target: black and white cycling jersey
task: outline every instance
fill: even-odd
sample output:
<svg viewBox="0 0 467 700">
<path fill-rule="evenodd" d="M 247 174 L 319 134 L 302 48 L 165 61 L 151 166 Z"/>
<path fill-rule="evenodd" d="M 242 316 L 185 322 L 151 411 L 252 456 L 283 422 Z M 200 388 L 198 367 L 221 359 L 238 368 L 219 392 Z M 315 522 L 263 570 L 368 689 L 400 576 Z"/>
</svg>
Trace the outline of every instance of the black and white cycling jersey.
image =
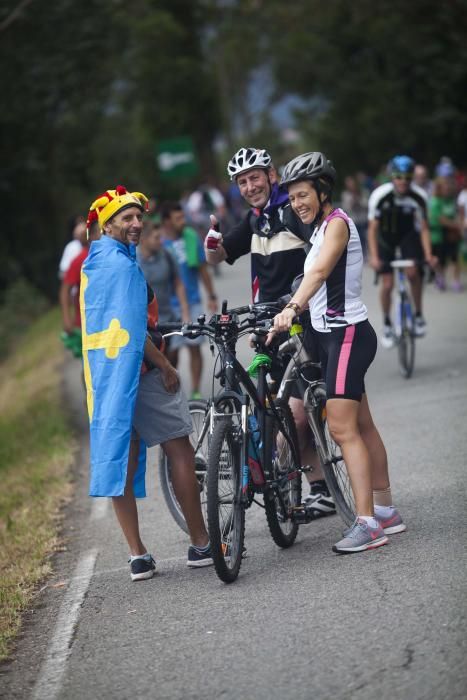
<svg viewBox="0 0 467 700">
<path fill-rule="evenodd" d="M 363 257 L 360 239 L 357 229 L 352 219 L 342 209 L 335 209 L 314 232 L 310 241 L 312 247 L 306 259 L 304 269 L 305 273 L 313 267 L 321 249 L 329 222 L 335 218 L 341 218 L 346 222 L 349 232 L 349 240 L 346 248 L 329 276 L 309 302 L 311 321 L 314 329 L 323 332 L 328 332 L 333 328 L 337 328 L 358 323 L 367 319 L 368 315 L 367 310 L 361 299 L 361 285 L 363 265 Z"/>
<path fill-rule="evenodd" d="M 379 221 L 378 237 L 391 244 L 395 245 L 408 236 L 421 231 L 422 221 L 427 219 L 427 195 L 422 189 L 412 183 L 407 193 L 403 195 L 397 193 L 392 183 L 385 183 L 374 190 L 370 197 L 368 207 L 368 217 L 370 221 L 375 219 Z"/>
</svg>

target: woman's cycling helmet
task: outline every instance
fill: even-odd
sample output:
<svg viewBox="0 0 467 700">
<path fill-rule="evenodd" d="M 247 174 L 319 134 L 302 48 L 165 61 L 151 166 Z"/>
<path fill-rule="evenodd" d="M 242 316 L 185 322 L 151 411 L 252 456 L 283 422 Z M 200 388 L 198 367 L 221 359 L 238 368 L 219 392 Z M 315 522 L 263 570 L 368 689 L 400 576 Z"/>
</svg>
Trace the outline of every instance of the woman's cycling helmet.
<svg viewBox="0 0 467 700">
<path fill-rule="evenodd" d="M 391 160 L 389 165 L 392 173 L 413 174 L 414 170 L 415 164 L 414 160 L 410 157 L 405 155 L 397 155 Z"/>
<path fill-rule="evenodd" d="M 253 168 L 261 168 L 266 170 L 270 168 L 272 164 L 272 159 L 268 152 L 264 149 L 259 149 L 248 147 L 241 147 L 238 151 L 231 159 L 228 164 L 227 169 L 229 175 L 232 180 L 236 179 L 237 176 Z"/>
<path fill-rule="evenodd" d="M 324 154 L 320 152 L 309 152 L 296 157 L 290 161 L 284 168 L 281 179 L 281 185 L 287 186 L 297 181 L 304 180 L 312 180 L 314 181 L 322 179 L 328 182 L 332 187 L 336 178 L 336 172 L 330 160 L 328 160 Z"/>
</svg>

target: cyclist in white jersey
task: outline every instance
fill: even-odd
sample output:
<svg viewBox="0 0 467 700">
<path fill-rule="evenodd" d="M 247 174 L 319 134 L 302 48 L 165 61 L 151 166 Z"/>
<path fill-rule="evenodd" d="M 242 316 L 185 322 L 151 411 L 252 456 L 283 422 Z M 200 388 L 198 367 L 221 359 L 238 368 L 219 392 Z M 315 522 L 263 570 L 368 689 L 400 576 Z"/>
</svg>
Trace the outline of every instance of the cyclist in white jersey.
<svg viewBox="0 0 467 700">
<path fill-rule="evenodd" d="M 305 262 L 303 282 L 285 309 L 275 317 L 273 333 L 289 329 L 295 316 L 309 305 L 313 328 L 317 336 L 327 393 L 326 407 L 329 427 L 333 438 L 340 446 L 348 469 L 355 500 L 357 516 L 355 523 L 333 547 L 334 552 L 349 553 L 376 548 L 389 542 L 386 535 L 404 531 L 406 527 L 392 503 L 386 450 L 371 415 L 365 390 L 364 376 L 376 353 L 376 335 L 368 320 L 367 310 L 360 297 L 363 262 L 361 244 L 355 224 L 343 210 L 332 208 L 331 197 L 336 174 L 331 162 L 319 151 L 300 155 L 285 166 L 281 181 L 288 189 L 291 206 L 304 223 L 311 224 L 314 230 L 311 240 L 312 247 Z"/>
</svg>

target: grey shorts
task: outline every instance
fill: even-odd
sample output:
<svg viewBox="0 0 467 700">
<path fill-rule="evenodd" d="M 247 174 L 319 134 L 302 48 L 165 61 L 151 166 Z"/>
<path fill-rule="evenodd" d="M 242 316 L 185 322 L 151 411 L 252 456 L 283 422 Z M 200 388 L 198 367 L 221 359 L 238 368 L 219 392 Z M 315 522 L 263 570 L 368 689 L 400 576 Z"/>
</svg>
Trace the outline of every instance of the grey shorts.
<svg viewBox="0 0 467 700">
<path fill-rule="evenodd" d="M 202 344 L 205 339 L 202 335 L 194 339 L 189 339 L 178 335 L 170 336 L 170 341 L 169 350 L 177 350 L 184 346 L 198 346 Z M 204 313 L 203 305 L 200 303 L 189 305 L 190 314 L 190 318 L 193 323 L 197 322 L 197 317 Z"/>
<path fill-rule="evenodd" d="M 169 393 L 164 387 L 159 369 L 155 368 L 141 376 L 137 394 L 135 409 L 134 413 L 131 439 L 135 440 L 141 437 L 149 448 L 176 438 L 190 435 L 193 429 L 187 399 L 181 388 L 174 394 Z"/>
</svg>

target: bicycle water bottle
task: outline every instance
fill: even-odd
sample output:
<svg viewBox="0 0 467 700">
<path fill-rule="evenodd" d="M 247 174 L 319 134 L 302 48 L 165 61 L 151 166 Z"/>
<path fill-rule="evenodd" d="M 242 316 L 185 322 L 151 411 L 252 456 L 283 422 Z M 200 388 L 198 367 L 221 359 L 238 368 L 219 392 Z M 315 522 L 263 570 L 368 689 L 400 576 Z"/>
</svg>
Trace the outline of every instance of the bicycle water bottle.
<svg viewBox="0 0 467 700">
<path fill-rule="evenodd" d="M 259 454 L 262 447 L 261 435 L 257 419 L 255 415 L 250 415 L 248 418 L 249 437 L 248 450 L 248 465 L 254 484 L 258 486 L 263 485 L 265 481 L 263 472 L 259 460 Z"/>
</svg>

